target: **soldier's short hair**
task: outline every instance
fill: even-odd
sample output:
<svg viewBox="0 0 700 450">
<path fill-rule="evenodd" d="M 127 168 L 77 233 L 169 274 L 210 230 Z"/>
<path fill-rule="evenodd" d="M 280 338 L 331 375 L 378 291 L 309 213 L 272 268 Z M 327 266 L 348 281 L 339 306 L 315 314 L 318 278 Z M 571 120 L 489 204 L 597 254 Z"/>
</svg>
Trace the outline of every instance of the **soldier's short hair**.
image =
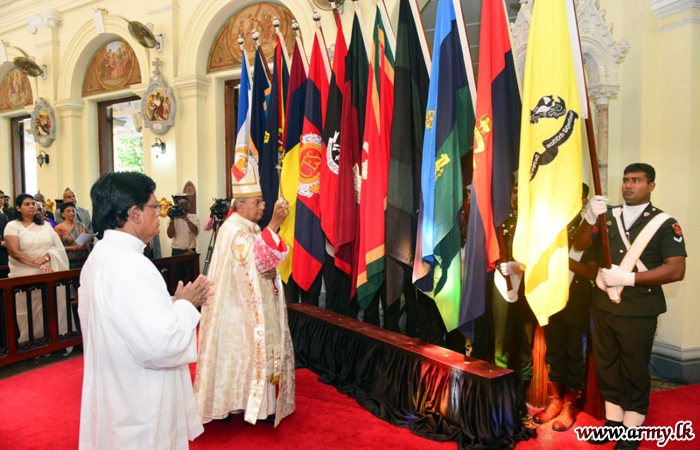
<svg viewBox="0 0 700 450">
<path fill-rule="evenodd" d="M 624 171 L 624 174 L 635 172 L 644 172 L 648 183 L 651 183 L 655 181 L 655 169 L 651 165 L 644 163 L 634 163 L 627 166 Z"/>
</svg>

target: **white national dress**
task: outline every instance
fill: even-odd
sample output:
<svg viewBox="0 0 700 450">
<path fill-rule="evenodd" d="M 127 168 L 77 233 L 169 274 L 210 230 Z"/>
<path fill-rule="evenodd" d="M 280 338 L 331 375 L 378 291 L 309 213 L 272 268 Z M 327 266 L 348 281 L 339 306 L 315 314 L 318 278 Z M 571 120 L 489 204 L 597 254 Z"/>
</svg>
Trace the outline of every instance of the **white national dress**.
<svg viewBox="0 0 700 450">
<path fill-rule="evenodd" d="M 79 312 L 84 342 L 84 367 L 79 446 L 80 450 L 186 450 L 189 442 L 204 431 L 197 412 L 188 364 L 196 361 L 196 328 L 200 315 L 189 301 L 171 299 L 161 274 L 151 261 L 143 255 L 144 243 L 130 234 L 108 229 L 90 254 L 81 272 L 79 295 Z"/>
<path fill-rule="evenodd" d="M 244 419 L 252 424 L 275 413 L 275 426 L 295 409 L 294 351 L 287 322 L 287 314 L 281 279 L 276 267 L 287 255 L 287 247 L 276 234 L 267 228 L 262 232 L 256 224 L 234 212 L 220 228 L 213 254 L 209 273 L 214 282 L 215 294 L 207 305 L 203 306 L 199 340 L 199 356 L 194 387 L 199 412 L 203 423 L 228 417 L 229 412 L 244 412 Z M 274 280 L 265 279 L 260 274 L 272 269 L 277 271 Z"/>
</svg>

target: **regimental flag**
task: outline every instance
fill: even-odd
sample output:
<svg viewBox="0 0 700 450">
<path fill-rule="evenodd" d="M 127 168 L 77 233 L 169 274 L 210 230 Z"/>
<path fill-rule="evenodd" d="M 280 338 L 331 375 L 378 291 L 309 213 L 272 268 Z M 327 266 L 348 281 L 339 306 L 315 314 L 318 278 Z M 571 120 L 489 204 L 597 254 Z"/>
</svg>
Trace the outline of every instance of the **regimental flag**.
<svg viewBox="0 0 700 450">
<path fill-rule="evenodd" d="M 583 77 L 578 34 L 572 0 L 553 2 L 536 2 L 532 12 L 524 75 L 519 174 L 518 222 L 513 245 L 513 258 L 526 265 L 524 277 L 525 295 L 540 325 L 547 325 L 549 317 L 562 309 L 568 301 L 569 281 L 567 226 L 579 213 L 581 208 L 582 163 L 581 136 L 582 108 L 587 115 L 586 97 L 579 92 Z"/>
<path fill-rule="evenodd" d="M 259 168 L 260 182 L 265 203 L 265 209 L 263 217 L 257 224 L 262 228 L 266 227 L 272 216 L 273 209 L 279 193 L 279 177 L 278 170 L 280 153 L 284 153 L 283 143 L 279 140 L 283 135 L 285 114 L 284 107 L 284 97 L 288 83 L 288 77 L 287 66 L 282 48 L 281 36 L 278 34 L 273 66 L 270 100 L 267 115 L 262 151 L 260 155 Z M 287 77 L 287 85 L 284 84 Z"/>
<path fill-rule="evenodd" d="M 472 192 L 467 237 L 465 263 L 460 310 L 460 331 L 471 335 L 471 326 L 467 324 L 483 314 L 485 310 L 487 273 L 494 270 L 500 254 L 496 229 L 509 216 L 511 200 L 511 175 L 518 167 L 521 111 L 522 107 L 507 23 L 502 0 L 483 0 L 482 5 L 479 68 L 474 139 Z"/>
<path fill-rule="evenodd" d="M 254 160 L 259 164 L 259 153 L 262 151 L 265 133 L 267 102 L 267 97 L 270 92 L 270 83 L 266 72 L 265 63 L 263 62 L 260 49 L 258 47 L 256 54 L 253 75 L 253 82 L 251 112 L 250 141 L 249 147 L 250 153 Z"/>
<path fill-rule="evenodd" d="M 377 2 L 369 71 L 367 109 L 362 152 L 362 173 L 360 211 L 360 243 L 358 258 L 357 291 L 357 303 L 363 309 L 368 306 L 385 279 L 385 213 L 390 153 L 391 127 L 393 117 L 394 89 L 394 61 L 393 54 L 394 38 L 388 21 L 383 7 L 383 2 Z"/>
<path fill-rule="evenodd" d="M 403 291 L 404 269 L 413 266 L 420 194 L 420 176 L 425 126 L 425 113 L 430 79 L 429 75 L 430 57 L 421 19 L 415 0 L 400 0 L 397 39 L 395 68 L 394 109 L 391 142 L 391 156 L 389 170 L 386 219 L 387 287 L 387 303 L 390 304 L 399 299 Z"/>
<path fill-rule="evenodd" d="M 232 176 L 239 181 L 246 175 L 249 157 L 250 121 L 251 87 L 250 76 L 247 64 L 247 56 L 245 50 L 242 50 L 242 57 L 241 78 L 239 88 L 239 96 L 237 120 L 237 132 L 233 166 L 231 167 Z"/>
<path fill-rule="evenodd" d="M 359 216 L 358 212 L 360 177 L 362 158 L 361 142 L 364 132 L 369 64 L 359 11 L 356 7 L 350 44 L 346 60 L 345 81 L 343 90 L 341 150 L 339 161 L 338 190 L 336 208 L 336 217 L 343 217 L 336 221 L 334 246 L 336 254 L 335 265 L 351 275 L 351 296 L 355 296 L 357 271 L 356 256 L 358 239 L 356 239 L 359 226 Z"/>
<path fill-rule="evenodd" d="M 325 42 L 320 28 L 317 28 L 309 65 L 309 77 L 307 83 L 299 168 L 299 179 L 296 209 L 296 221 L 294 238 L 293 273 L 294 280 L 304 290 L 309 290 L 325 261 L 325 238 L 321 226 L 319 195 L 321 164 L 323 121 L 328 95 L 330 70 Z"/>
<path fill-rule="evenodd" d="M 306 90 L 308 66 L 301 40 L 297 37 L 296 46 L 292 58 L 291 71 L 286 106 L 286 120 L 284 155 L 280 161 L 282 168 L 280 180 L 280 196 L 284 198 L 289 205 L 289 215 L 282 221 L 279 234 L 287 246 L 289 251 L 287 257 L 279 267 L 281 277 L 286 284 L 289 280 L 292 270 L 293 253 L 296 213 L 297 193 L 299 182 L 299 165 L 301 149 L 301 137 L 303 128 L 304 118 L 300 112 L 304 111 L 305 105 Z"/>
<path fill-rule="evenodd" d="M 320 186 L 321 225 L 326 237 L 332 246 L 335 246 L 336 207 L 338 188 L 338 172 L 341 149 L 340 143 L 342 116 L 343 94 L 342 90 L 345 82 L 345 61 L 347 54 L 347 47 L 341 23 L 339 16 L 337 22 L 337 31 L 333 64 L 333 70 L 329 90 L 323 134 L 323 145 L 321 171 Z"/>
<path fill-rule="evenodd" d="M 426 131 L 424 139 L 421 185 L 423 213 L 419 237 L 421 241 L 421 259 L 433 265 L 433 295 L 448 332 L 458 327 L 461 278 L 459 212 L 462 207 L 462 180 L 460 158 L 468 152 L 473 144 L 474 118 L 474 89 L 472 67 L 461 8 L 459 0 L 447 1 L 442 0 L 438 7 L 430 85 L 426 115 Z M 414 263 L 414 281 L 417 268 Z"/>
</svg>

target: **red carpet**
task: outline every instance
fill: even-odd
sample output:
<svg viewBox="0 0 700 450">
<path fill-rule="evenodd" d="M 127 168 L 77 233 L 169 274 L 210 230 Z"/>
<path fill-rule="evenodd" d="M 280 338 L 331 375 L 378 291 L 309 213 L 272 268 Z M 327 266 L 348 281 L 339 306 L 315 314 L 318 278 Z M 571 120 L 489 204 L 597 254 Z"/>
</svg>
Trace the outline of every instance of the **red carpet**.
<svg viewBox="0 0 700 450">
<path fill-rule="evenodd" d="M 301 368 L 297 371 L 296 398 L 296 411 L 275 429 L 272 424 L 261 423 L 253 427 L 237 417 L 230 423 L 215 422 L 205 425 L 205 432 L 189 445 L 192 450 L 217 449 L 239 449 L 258 448 L 287 450 L 354 449 L 457 450 L 455 442 L 438 443 L 415 436 L 408 430 L 395 427 L 375 417 L 356 404 L 355 400 L 337 392 L 334 388 L 317 381 L 317 375 Z M 74 450 L 78 448 L 79 416 L 83 363 L 82 357 L 70 360 L 0 381 L 0 450 Z"/>
<path fill-rule="evenodd" d="M 271 424 L 248 425 L 238 418 L 229 423 L 214 422 L 206 425 L 204 434 L 191 443 L 190 449 L 236 449 L 259 448 L 287 450 L 346 449 L 456 450 L 457 446 L 454 442 L 438 443 L 415 436 L 410 431 L 392 426 L 376 418 L 356 404 L 355 400 L 337 392 L 334 388 L 318 381 L 316 374 L 300 368 L 297 372 L 297 411 L 282 422 L 276 430 Z M 79 415 L 83 362 L 82 357 L 71 360 L 0 381 L 0 450 L 15 450 L 76 449 L 78 441 Z M 687 387 L 653 393 L 651 399 L 651 409 L 646 425 L 655 426 L 673 426 L 678 420 L 692 420 L 700 417 L 700 384 Z M 518 445 L 516 450 L 549 449 L 612 449 L 615 445 L 595 446 L 577 441 L 573 432 L 560 433 L 547 429 L 540 429 L 538 438 Z M 664 448 L 673 450 L 700 449 L 700 430 L 695 423 L 696 440 L 686 442 L 669 442 Z M 584 425 L 597 425 L 601 423 L 582 413 L 577 424 Z M 660 448 L 654 443 L 645 442 L 641 448 L 648 449 Z"/>
</svg>

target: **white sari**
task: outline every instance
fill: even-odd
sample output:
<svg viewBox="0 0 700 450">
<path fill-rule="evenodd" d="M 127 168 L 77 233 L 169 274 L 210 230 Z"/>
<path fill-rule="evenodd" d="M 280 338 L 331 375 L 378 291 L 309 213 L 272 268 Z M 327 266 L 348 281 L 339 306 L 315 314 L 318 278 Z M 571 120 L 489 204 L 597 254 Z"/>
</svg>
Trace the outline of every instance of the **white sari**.
<svg viewBox="0 0 700 450">
<path fill-rule="evenodd" d="M 59 236 L 48 224 L 41 225 L 31 224 L 25 228 L 18 220 L 9 222 L 5 230 L 5 236 L 17 236 L 19 240 L 19 250 L 30 258 L 34 259 L 49 253 L 51 259 L 48 263 L 53 271 L 63 271 L 69 268 L 67 255 Z M 19 336 L 18 343 L 26 342 L 29 338 L 28 313 L 27 307 L 26 290 L 15 295 L 17 321 L 19 329 Z M 30 292 L 33 330 L 34 338 L 40 338 L 44 337 L 43 311 L 41 290 L 35 289 Z M 68 307 L 66 307 L 66 290 L 63 285 L 58 285 L 56 292 L 57 307 L 59 327 L 59 336 L 68 332 Z M 42 270 L 25 264 L 10 256 L 9 258 L 10 278 L 42 274 Z"/>
</svg>

